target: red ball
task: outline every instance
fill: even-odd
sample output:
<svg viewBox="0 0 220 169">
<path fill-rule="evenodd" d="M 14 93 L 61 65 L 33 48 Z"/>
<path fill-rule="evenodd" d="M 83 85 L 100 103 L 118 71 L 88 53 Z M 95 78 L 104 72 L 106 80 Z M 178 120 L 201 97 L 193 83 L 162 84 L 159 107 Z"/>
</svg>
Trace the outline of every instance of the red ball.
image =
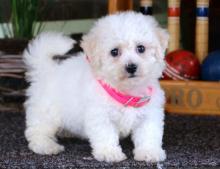
<svg viewBox="0 0 220 169">
<path fill-rule="evenodd" d="M 184 50 L 179 50 L 169 53 L 165 58 L 166 64 L 166 68 L 163 73 L 163 79 L 183 80 L 195 80 L 199 78 L 200 70 L 200 65 L 199 61 L 195 56 L 194 54 L 188 51 Z"/>
</svg>

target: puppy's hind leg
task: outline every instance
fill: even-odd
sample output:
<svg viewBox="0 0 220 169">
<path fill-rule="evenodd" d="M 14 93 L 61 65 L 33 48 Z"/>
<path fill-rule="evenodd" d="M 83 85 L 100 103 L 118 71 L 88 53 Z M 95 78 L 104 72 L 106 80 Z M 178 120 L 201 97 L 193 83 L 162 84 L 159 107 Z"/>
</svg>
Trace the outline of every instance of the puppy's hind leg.
<svg viewBox="0 0 220 169">
<path fill-rule="evenodd" d="M 28 147 L 33 151 L 38 154 L 49 155 L 53 154 L 57 154 L 60 152 L 64 151 L 64 146 L 58 144 L 55 136 L 57 131 L 58 131 L 60 122 L 60 118 L 58 117 L 56 112 L 51 110 L 52 109 L 45 111 L 40 111 L 36 109 L 34 110 L 32 106 L 32 110 L 28 109 L 27 108 L 26 117 L 26 125 L 25 136 L 28 142 L 29 142 Z"/>
</svg>

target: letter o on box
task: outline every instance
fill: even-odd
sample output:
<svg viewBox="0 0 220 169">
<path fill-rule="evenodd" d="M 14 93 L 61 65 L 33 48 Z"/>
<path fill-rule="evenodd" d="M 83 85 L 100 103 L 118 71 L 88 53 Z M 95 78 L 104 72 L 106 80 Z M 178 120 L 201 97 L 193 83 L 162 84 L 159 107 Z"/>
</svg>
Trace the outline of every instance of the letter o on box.
<svg viewBox="0 0 220 169">
<path fill-rule="evenodd" d="M 189 106 L 193 108 L 195 108 L 201 105 L 202 101 L 202 95 L 200 91 L 196 89 L 192 89 L 188 92 L 187 97 L 187 101 Z M 193 96 L 196 97 L 195 101 L 194 103 Z"/>
</svg>

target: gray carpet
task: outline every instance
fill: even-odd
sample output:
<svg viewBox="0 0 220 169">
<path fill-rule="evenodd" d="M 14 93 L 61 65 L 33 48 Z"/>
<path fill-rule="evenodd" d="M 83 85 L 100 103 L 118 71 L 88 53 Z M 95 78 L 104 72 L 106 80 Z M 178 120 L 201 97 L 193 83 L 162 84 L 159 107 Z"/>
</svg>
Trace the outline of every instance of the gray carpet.
<svg viewBox="0 0 220 169">
<path fill-rule="evenodd" d="M 26 141 L 23 134 L 24 128 L 24 114 L 8 113 L 0 113 L 0 168 L 3 169 L 5 168 L 10 169 L 14 168 L 19 169 L 36 169 L 49 168 L 53 169 L 58 168 L 115 168 L 126 169 L 133 168 L 131 169 L 146 168 L 157 168 L 176 169 L 181 168 L 186 169 L 197 168 L 204 169 L 211 168 L 220 169 L 220 117 L 206 117 L 167 115 L 166 118 L 165 134 L 164 139 L 164 147 L 167 151 L 168 159 L 159 165 L 159 166 L 147 164 L 144 162 L 137 162 L 133 160 L 132 151 L 133 146 L 129 138 L 120 142 L 124 151 L 128 156 L 128 159 L 122 162 L 115 164 L 110 164 L 94 160 L 90 154 L 91 150 L 89 146 L 88 142 L 75 139 L 64 139 L 58 140 L 66 146 L 66 151 L 56 156 L 45 156 L 37 155 L 28 150 Z"/>
</svg>

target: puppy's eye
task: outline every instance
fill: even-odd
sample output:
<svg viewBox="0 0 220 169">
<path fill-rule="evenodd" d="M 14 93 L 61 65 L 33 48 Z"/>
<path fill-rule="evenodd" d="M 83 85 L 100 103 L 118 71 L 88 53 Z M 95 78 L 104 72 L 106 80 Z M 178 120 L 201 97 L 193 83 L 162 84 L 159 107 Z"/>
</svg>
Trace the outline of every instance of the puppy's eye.
<svg viewBox="0 0 220 169">
<path fill-rule="evenodd" d="M 144 53 L 145 51 L 145 47 L 142 45 L 138 45 L 137 48 L 137 52 L 140 53 Z"/>
<path fill-rule="evenodd" d="M 113 57 L 117 57 L 119 54 L 119 49 L 117 48 L 115 48 L 110 51 L 112 52 L 110 52 Z"/>
</svg>

